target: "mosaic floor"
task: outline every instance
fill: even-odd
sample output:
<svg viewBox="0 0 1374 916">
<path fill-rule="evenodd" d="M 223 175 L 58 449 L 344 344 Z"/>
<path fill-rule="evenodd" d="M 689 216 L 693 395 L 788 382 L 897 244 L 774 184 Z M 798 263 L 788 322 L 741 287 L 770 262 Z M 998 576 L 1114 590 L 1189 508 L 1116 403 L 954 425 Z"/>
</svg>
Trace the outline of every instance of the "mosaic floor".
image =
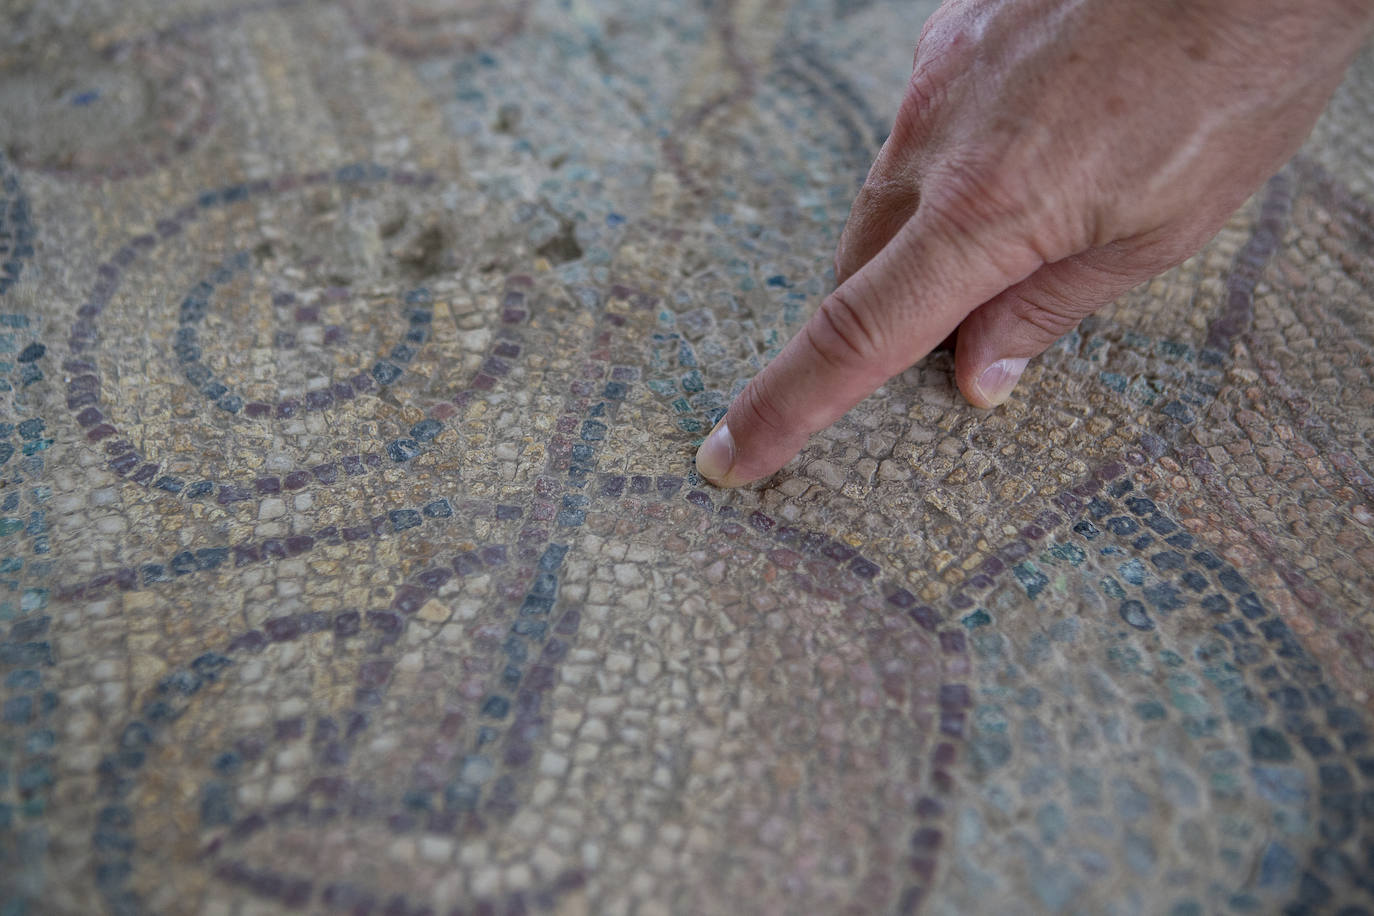
<svg viewBox="0 0 1374 916">
<path fill-rule="evenodd" d="M 231 5 L 195 0 L 0 0 L 0 914 L 373 914 L 950 913 L 1374 913 L 1374 53 L 1359 59 L 1307 147 L 1198 257 L 1111 307 L 1034 364 L 1011 402 L 992 413 L 965 406 L 942 353 L 888 384 L 762 487 L 722 493 L 693 475 L 694 448 L 728 402 L 827 291 L 836 235 L 900 96 L 926 3 L 758 0 L 650 4 L 639 0 L 267 0 Z"/>
</svg>

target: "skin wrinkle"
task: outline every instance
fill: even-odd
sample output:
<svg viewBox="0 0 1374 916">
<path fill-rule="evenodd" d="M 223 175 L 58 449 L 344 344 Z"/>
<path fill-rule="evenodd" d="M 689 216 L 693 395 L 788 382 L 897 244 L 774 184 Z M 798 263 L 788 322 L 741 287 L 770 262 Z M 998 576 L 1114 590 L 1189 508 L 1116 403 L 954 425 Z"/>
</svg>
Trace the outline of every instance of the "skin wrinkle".
<svg viewBox="0 0 1374 916">
<path fill-rule="evenodd" d="M 767 381 L 750 389 L 750 399 L 747 405 L 757 422 L 767 429 L 774 430 L 779 434 L 785 434 L 787 430 L 786 420 L 792 411 L 780 406 L 773 396 Z"/>
<path fill-rule="evenodd" d="M 845 294 L 838 289 L 823 302 L 818 314 L 819 321 L 809 322 L 803 329 L 811 346 L 830 368 L 847 372 L 862 363 L 868 353 L 882 353 L 881 340 L 863 326 L 858 313 L 849 303 Z"/>
</svg>

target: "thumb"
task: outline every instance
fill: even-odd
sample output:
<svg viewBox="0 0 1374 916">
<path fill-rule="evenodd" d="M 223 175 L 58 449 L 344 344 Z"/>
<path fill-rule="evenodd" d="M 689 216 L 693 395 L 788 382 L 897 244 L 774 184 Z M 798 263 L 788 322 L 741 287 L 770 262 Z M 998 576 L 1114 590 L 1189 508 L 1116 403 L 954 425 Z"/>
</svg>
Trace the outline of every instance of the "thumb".
<svg viewBox="0 0 1374 916">
<path fill-rule="evenodd" d="M 955 357 L 955 380 L 969 402 L 978 407 L 994 407 L 1007 400 L 1030 359 L 1042 353 L 1057 340 L 1074 329 L 1081 320 L 1170 265 L 1138 252 L 1110 245 L 1040 267 L 1034 274 L 974 310 L 959 327 Z"/>
<path fill-rule="evenodd" d="M 933 216 L 930 208 L 922 206 L 883 249 L 822 302 L 818 310 L 769 365 L 750 382 L 700 447 L 696 461 L 701 476 L 720 486 L 737 486 L 774 473 L 797 453 L 812 434 L 827 427 L 892 376 L 904 370 L 946 338 L 969 311 L 1030 274 L 1042 261 L 1030 246 L 1011 244 L 1005 239 L 977 238 Z"/>
</svg>

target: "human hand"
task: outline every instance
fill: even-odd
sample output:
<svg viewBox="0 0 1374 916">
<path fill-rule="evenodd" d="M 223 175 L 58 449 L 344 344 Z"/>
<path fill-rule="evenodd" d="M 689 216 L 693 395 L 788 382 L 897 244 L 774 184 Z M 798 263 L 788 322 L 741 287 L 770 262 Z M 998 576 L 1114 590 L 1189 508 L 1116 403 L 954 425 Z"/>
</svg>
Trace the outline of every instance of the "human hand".
<svg viewBox="0 0 1374 916">
<path fill-rule="evenodd" d="M 917 44 L 914 72 L 893 126 L 850 213 L 836 256 L 837 288 L 787 346 L 743 391 L 697 453 L 699 473 L 720 486 L 737 486 L 777 471 L 816 433 L 956 331 L 955 377 L 970 403 L 989 408 L 1006 400 L 1028 362 L 1085 317 L 1135 286 L 1193 255 L 1250 195 L 1298 149 L 1374 23 L 1374 1 L 1349 0 L 948 0 L 929 20 Z"/>
</svg>

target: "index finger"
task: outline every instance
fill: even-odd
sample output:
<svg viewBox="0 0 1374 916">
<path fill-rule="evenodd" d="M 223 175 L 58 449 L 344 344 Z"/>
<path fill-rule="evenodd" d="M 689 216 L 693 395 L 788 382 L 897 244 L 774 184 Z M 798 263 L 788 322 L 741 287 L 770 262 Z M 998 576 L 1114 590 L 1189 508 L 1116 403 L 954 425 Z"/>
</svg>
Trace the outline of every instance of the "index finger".
<svg viewBox="0 0 1374 916">
<path fill-rule="evenodd" d="M 944 340 L 973 309 L 1031 274 L 1043 262 L 1030 245 L 1015 244 L 991 226 L 976 236 L 952 226 L 923 204 L 885 247 L 824 300 L 818 310 L 782 350 L 745 388 L 698 450 L 696 461 L 700 475 L 719 486 L 738 486 L 774 473 L 795 455 L 813 434 L 829 426 L 891 377 L 904 370 Z"/>
</svg>

